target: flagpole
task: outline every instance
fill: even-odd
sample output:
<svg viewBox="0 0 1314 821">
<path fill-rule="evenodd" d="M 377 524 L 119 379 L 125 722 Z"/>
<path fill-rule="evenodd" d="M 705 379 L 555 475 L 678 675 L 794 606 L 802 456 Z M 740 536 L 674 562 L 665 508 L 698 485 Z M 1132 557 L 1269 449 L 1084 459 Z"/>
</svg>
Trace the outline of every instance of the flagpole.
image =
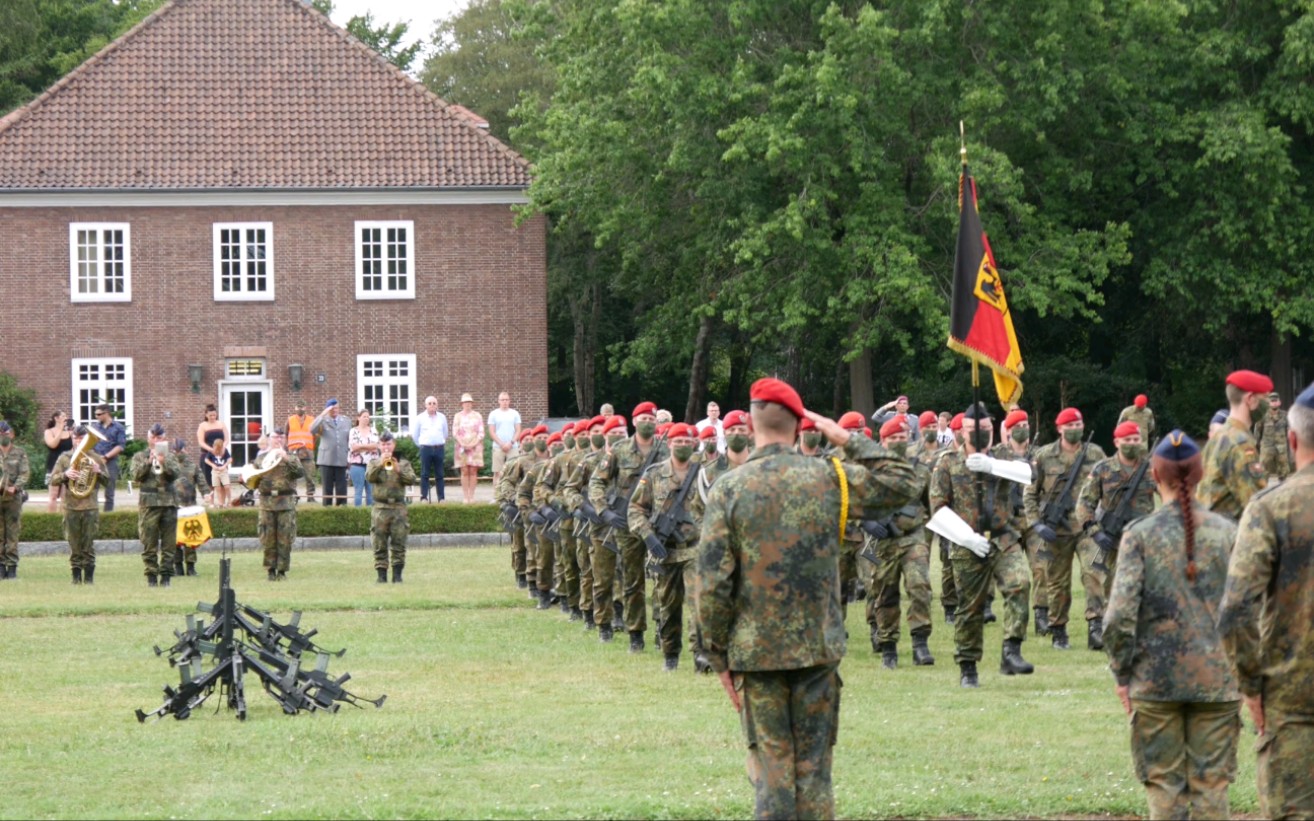
<svg viewBox="0 0 1314 821">
<path fill-rule="evenodd" d="M 984 420 L 979 418 L 980 394 L 979 362 L 974 356 L 971 360 L 972 370 L 972 414 L 977 417 L 974 421 L 974 430 L 969 438 L 974 449 L 978 447 L 977 435 Z M 979 476 L 973 475 L 973 483 L 976 491 L 977 511 L 976 530 L 981 531 L 988 529 L 990 524 L 984 509 L 984 483 Z M 962 189 L 966 182 L 965 178 L 968 165 L 964 122 L 960 119 L 960 157 L 963 171 L 960 180 L 960 211 L 963 206 L 962 197 L 964 193 Z"/>
</svg>

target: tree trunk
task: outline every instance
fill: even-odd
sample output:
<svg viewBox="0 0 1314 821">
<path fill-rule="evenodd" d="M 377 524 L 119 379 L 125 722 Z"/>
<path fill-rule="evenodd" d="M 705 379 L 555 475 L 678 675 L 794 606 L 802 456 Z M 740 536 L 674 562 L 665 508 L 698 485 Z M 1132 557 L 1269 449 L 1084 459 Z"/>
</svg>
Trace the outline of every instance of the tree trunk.
<svg viewBox="0 0 1314 821">
<path fill-rule="evenodd" d="M 692 424 L 702 418 L 700 412 L 706 391 L 708 362 L 713 323 L 713 317 L 705 314 L 700 319 L 694 346 L 689 379 L 688 396 L 684 418 L 685 423 Z"/>
<path fill-rule="evenodd" d="M 726 396 L 722 405 L 722 417 L 730 409 L 748 410 L 748 393 L 747 376 L 752 357 L 752 353 L 742 332 L 736 332 L 732 341 L 730 360 L 730 376 Z M 728 409 L 725 403 L 731 403 Z"/>
<path fill-rule="evenodd" d="M 574 329 L 573 359 L 572 363 L 577 407 L 581 415 L 594 414 L 597 332 L 600 315 L 600 286 L 595 282 L 586 289 L 587 298 L 569 300 Z"/>
<path fill-rule="evenodd" d="M 834 378 L 833 404 L 831 418 L 836 419 L 845 412 L 844 401 L 845 395 L 844 386 L 845 388 L 844 375 L 848 367 L 842 358 L 837 358 L 836 363 Z"/>
<path fill-rule="evenodd" d="M 1279 333 L 1275 330 L 1271 331 L 1270 348 L 1270 359 L 1269 374 L 1274 383 L 1274 388 L 1284 400 L 1284 404 L 1288 404 L 1294 399 L 1295 393 L 1299 388 L 1293 384 L 1292 351 L 1292 342 L 1290 338 Z"/>
<path fill-rule="evenodd" d="M 851 409 L 859 411 L 865 419 L 870 419 L 876 408 L 872 371 L 872 358 L 870 349 L 864 349 L 859 356 L 849 363 L 851 405 Z"/>
</svg>

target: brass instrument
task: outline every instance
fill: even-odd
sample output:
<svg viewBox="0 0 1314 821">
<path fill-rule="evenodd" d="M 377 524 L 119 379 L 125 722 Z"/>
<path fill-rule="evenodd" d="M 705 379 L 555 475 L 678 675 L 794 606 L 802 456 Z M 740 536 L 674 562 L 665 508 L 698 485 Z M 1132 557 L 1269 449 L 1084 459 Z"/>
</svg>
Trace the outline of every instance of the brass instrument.
<svg viewBox="0 0 1314 821">
<path fill-rule="evenodd" d="M 158 443 L 152 453 L 152 472 L 157 476 L 162 474 L 164 469 L 163 461 L 166 457 L 168 447 L 167 443 Z M 159 445 L 165 445 L 162 450 Z"/>
<path fill-rule="evenodd" d="M 396 461 L 392 456 L 382 457 L 381 463 L 383 470 L 390 472 L 396 470 Z"/>
<path fill-rule="evenodd" d="M 70 469 L 76 472 L 76 477 L 68 482 L 68 491 L 71 496 L 81 499 L 92 495 L 95 491 L 97 475 L 94 470 L 95 462 L 88 455 L 95 445 L 106 440 L 104 436 L 92 427 L 87 426 L 87 434 L 72 453 L 69 465 Z"/>
<path fill-rule="evenodd" d="M 259 465 L 252 463 L 243 466 L 239 472 L 239 480 L 250 489 L 256 489 L 261 477 L 282 462 L 285 454 L 284 450 L 277 450 L 266 454 L 260 461 Z"/>
</svg>

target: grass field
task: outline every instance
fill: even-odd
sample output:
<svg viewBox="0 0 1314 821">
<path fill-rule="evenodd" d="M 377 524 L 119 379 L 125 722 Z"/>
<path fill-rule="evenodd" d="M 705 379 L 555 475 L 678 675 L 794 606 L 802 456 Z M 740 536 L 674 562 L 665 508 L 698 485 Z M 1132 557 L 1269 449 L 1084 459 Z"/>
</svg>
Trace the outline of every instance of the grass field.
<svg viewBox="0 0 1314 821">
<path fill-rule="evenodd" d="M 179 579 L 170 590 L 147 589 L 136 557 L 101 558 L 95 587 L 71 587 L 66 558 L 24 558 L 19 581 L 0 584 L 0 771 L 0 818 L 121 818 L 744 817 L 752 814 L 738 719 L 714 678 L 694 676 L 687 656 L 676 674 L 662 674 L 650 631 L 648 652 L 631 656 L 622 638 L 605 646 L 557 611 L 537 612 L 512 582 L 504 549 L 412 550 L 404 586 L 376 585 L 367 552 L 298 552 L 287 583 L 268 584 L 254 552 L 234 556 L 234 584 L 239 600 L 285 619 L 295 606 L 325 645 L 349 649 L 328 671 L 353 674 L 349 687 L 362 696 L 389 695 L 384 708 L 286 717 L 270 696 L 248 686 L 249 720 L 238 722 L 213 698 L 188 720 L 138 724 L 132 711 L 155 709 L 178 676 L 150 648 L 169 645 L 197 602 L 216 598 L 216 554 L 203 556 L 200 579 Z M 912 668 L 904 638 L 900 670 L 884 672 L 871 652 L 860 609 L 850 608 L 841 725 L 834 770 L 838 813 L 844 817 L 1144 815 L 1143 792 L 1132 775 L 1126 729 L 1103 655 L 1087 651 L 1082 628 L 1065 654 L 1033 638 L 1023 647 L 1037 674 L 1007 679 L 997 673 L 1000 627 L 988 625 L 980 691 L 959 689 L 950 633 L 936 617 L 931 668 Z M 1234 812 L 1255 812 L 1253 735 L 1245 730 L 1232 802 Z"/>
</svg>

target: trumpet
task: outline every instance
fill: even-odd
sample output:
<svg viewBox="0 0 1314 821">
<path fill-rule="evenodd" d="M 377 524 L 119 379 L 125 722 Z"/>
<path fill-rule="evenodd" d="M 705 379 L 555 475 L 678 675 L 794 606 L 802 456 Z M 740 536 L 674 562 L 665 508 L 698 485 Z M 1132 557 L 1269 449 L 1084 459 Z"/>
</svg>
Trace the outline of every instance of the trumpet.
<svg viewBox="0 0 1314 821">
<path fill-rule="evenodd" d="M 381 463 L 383 470 L 390 472 L 396 470 L 396 461 L 392 456 L 382 457 Z"/>
</svg>

